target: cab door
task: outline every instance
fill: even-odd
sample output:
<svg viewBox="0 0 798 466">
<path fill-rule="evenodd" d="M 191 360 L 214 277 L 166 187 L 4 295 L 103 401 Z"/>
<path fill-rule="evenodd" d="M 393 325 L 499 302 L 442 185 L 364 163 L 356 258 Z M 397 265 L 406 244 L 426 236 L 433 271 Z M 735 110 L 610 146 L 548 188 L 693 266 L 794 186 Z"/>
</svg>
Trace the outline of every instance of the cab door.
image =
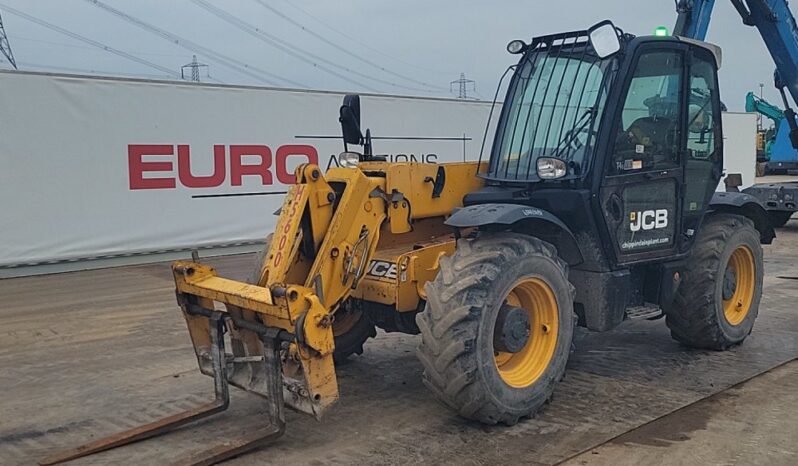
<svg viewBox="0 0 798 466">
<path fill-rule="evenodd" d="M 612 131 L 615 142 L 609 145 L 610 151 L 600 191 L 602 211 L 608 235 L 614 247 L 616 262 L 620 264 L 649 260 L 671 255 L 676 251 L 678 241 L 677 234 L 680 230 L 681 196 L 685 139 L 686 48 L 671 43 L 667 45 L 652 44 L 638 49 L 632 65 Z"/>
<path fill-rule="evenodd" d="M 682 209 L 682 223 L 680 251 L 685 251 L 690 248 L 714 193 L 722 176 L 723 166 L 723 143 L 721 119 L 721 105 L 718 91 L 717 68 L 714 56 L 707 50 L 695 48 L 691 51 L 686 132 L 687 137 L 684 161 L 685 170 Z"/>
</svg>

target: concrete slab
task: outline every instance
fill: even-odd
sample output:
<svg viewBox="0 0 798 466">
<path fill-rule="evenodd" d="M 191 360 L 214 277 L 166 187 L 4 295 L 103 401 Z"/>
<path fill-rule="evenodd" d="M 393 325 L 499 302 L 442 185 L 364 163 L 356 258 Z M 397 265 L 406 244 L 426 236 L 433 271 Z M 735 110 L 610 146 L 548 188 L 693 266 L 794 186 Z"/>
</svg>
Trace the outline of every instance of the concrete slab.
<svg viewBox="0 0 798 466">
<path fill-rule="evenodd" d="M 798 421 L 798 361 L 793 361 L 752 379 L 619 436 L 564 463 L 569 466 L 631 465 L 646 464 L 670 465 L 701 464 L 798 465 Z"/>
<path fill-rule="evenodd" d="M 555 465 L 797 357 L 798 346 L 798 220 L 792 220 L 766 252 L 765 294 L 754 332 L 744 345 L 722 353 L 684 349 L 671 339 L 663 321 L 634 321 L 606 334 L 584 334 L 570 360 L 567 376 L 556 392 L 553 403 L 536 418 L 511 427 L 488 427 L 462 420 L 434 400 L 420 382 L 421 367 L 414 354 L 419 337 L 385 333 L 367 344 L 364 355 L 339 369 L 342 400 L 321 423 L 306 416 L 289 412 L 287 434 L 271 446 L 234 460 L 229 464 L 490 464 L 512 462 Z M 0 280 L 0 388 L 0 465 L 29 464 L 47 454 L 194 406 L 212 397 L 211 379 L 199 375 L 184 323 L 174 302 L 173 285 L 167 263 Z M 261 398 L 234 390 L 230 411 L 161 437 L 73 462 L 77 464 L 161 464 L 260 426 Z M 251 255 L 209 259 L 225 276 L 242 279 L 249 271 Z M 778 417 L 782 405 L 774 406 L 774 422 L 793 422 Z"/>
</svg>

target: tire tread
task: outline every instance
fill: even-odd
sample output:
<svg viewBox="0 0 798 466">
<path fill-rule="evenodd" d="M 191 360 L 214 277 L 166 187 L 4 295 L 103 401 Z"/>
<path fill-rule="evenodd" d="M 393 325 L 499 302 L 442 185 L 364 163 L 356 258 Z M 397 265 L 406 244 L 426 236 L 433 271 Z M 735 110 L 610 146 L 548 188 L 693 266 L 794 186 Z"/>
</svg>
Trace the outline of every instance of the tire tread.
<svg viewBox="0 0 798 466">
<path fill-rule="evenodd" d="M 746 217 L 730 214 L 716 214 L 708 217 L 701 227 L 686 268 L 685 275 L 675 294 L 673 303 L 666 311 L 666 323 L 674 339 L 688 346 L 706 349 L 723 350 L 742 342 L 731 340 L 723 331 L 716 308 L 715 295 L 716 282 L 723 279 L 719 271 L 721 257 L 727 243 L 734 233 L 747 228 L 759 237 L 752 221 Z"/>
<path fill-rule="evenodd" d="M 504 233 L 476 239 L 460 239 L 457 243 L 457 252 L 452 256 L 441 258 L 438 276 L 426 285 L 427 301 L 426 310 L 418 314 L 416 318 L 422 337 L 417 353 L 424 368 L 424 384 L 442 401 L 464 417 L 490 424 L 502 423 L 508 425 L 514 425 L 519 418 L 531 416 L 535 412 L 520 412 L 509 410 L 483 391 L 478 379 L 475 351 L 478 329 L 482 307 L 474 304 L 486 301 L 494 279 L 502 272 L 502 265 L 529 255 L 539 255 L 551 259 L 561 271 L 567 282 L 567 264 L 559 258 L 553 246 L 537 238 L 515 233 Z M 568 281 L 571 300 L 574 295 L 574 289 Z M 563 378 L 560 373 L 555 380 Z"/>
</svg>

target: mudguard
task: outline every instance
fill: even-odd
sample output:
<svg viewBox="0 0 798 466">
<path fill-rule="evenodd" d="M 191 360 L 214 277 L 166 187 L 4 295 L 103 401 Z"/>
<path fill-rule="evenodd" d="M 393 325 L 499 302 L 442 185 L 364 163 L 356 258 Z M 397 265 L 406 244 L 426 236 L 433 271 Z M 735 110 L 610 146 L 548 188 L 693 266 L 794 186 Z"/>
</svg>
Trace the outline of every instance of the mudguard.
<svg viewBox="0 0 798 466">
<path fill-rule="evenodd" d="M 487 227 L 493 225 L 513 226 L 514 231 L 535 236 L 554 245 L 563 259 L 571 266 L 583 262 L 583 257 L 571 229 L 555 215 L 543 209 L 519 204 L 489 203 L 469 206 L 457 210 L 446 220 L 444 224 L 457 228 Z"/>
<path fill-rule="evenodd" d="M 763 244 L 771 244 L 776 235 L 773 227 L 768 217 L 767 211 L 764 206 L 756 197 L 740 192 L 715 192 L 710 202 L 709 211 L 724 212 L 742 215 L 752 220 L 760 234 L 760 242 Z"/>
</svg>

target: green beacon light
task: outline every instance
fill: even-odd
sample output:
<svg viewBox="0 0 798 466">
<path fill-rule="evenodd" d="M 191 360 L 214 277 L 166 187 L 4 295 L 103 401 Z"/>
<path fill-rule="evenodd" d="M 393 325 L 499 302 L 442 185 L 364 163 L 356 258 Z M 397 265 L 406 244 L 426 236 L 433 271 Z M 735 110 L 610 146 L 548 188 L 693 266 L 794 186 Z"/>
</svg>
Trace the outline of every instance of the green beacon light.
<svg viewBox="0 0 798 466">
<path fill-rule="evenodd" d="M 665 37 L 669 35 L 668 30 L 666 27 L 662 26 L 655 28 L 654 35 L 660 37 Z"/>
</svg>

